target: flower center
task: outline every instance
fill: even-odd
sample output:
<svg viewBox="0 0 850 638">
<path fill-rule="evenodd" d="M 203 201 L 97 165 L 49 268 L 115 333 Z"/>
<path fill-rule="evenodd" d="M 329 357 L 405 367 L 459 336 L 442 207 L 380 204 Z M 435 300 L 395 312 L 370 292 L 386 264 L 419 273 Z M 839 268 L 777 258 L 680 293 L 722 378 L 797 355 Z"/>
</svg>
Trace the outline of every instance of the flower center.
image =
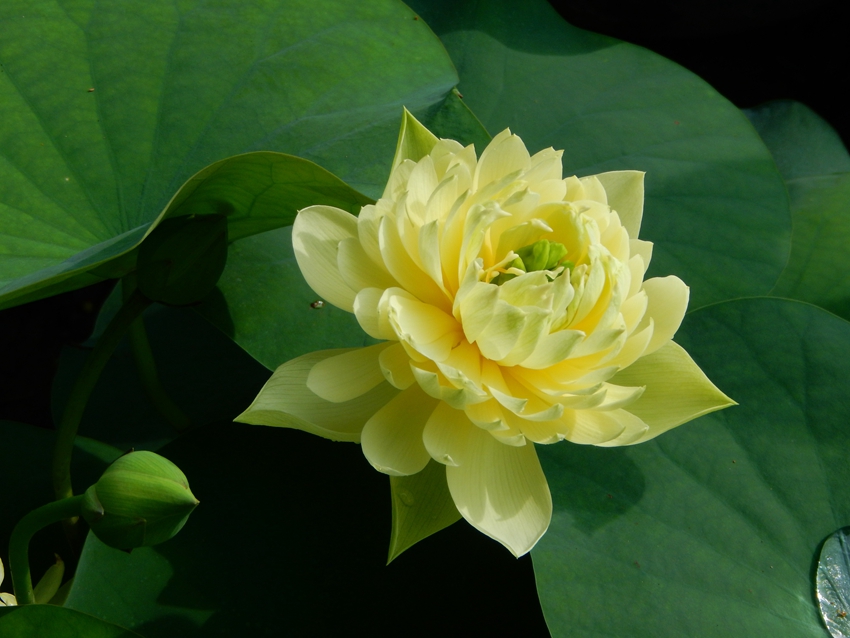
<svg viewBox="0 0 850 638">
<path fill-rule="evenodd" d="M 518 276 L 516 271 L 531 272 L 545 270 L 552 270 L 559 266 L 572 269 L 575 264 L 565 260 L 567 249 L 562 243 L 542 239 L 514 251 L 517 256 L 514 260 L 505 266 L 505 270 L 490 281 L 494 284 L 500 285 Z"/>
</svg>

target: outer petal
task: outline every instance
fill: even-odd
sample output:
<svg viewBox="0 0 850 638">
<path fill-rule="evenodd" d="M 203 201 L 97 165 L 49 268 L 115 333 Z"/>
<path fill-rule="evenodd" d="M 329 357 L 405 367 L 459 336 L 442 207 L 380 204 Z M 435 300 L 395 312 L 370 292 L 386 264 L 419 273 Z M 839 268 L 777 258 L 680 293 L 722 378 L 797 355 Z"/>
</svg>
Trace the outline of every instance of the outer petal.
<svg viewBox="0 0 850 638">
<path fill-rule="evenodd" d="M 609 206 L 617 212 L 622 224 L 626 229 L 630 238 L 636 239 L 639 234 L 642 218 L 644 202 L 644 173 L 640 171 L 626 170 L 601 173 L 596 176 L 605 189 Z"/>
<path fill-rule="evenodd" d="M 411 160 L 415 162 L 428 155 L 437 143 L 438 138 L 419 122 L 405 107 L 392 168 L 393 172 L 404 160 Z M 385 191 L 384 198 L 389 194 Z"/>
<path fill-rule="evenodd" d="M 330 206 L 319 205 L 306 208 L 299 212 L 293 224 L 292 237 L 295 256 L 300 269 L 308 284 L 318 295 L 334 305 L 346 311 L 353 312 L 353 304 L 356 292 L 348 286 L 339 272 L 338 263 L 338 247 L 342 240 L 357 237 L 357 218 L 346 212 Z"/>
<path fill-rule="evenodd" d="M 335 403 L 324 400 L 307 388 L 307 378 L 314 365 L 324 360 L 356 349 L 338 349 L 315 352 L 294 359 L 282 365 L 276 370 L 247 410 L 234 419 L 238 422 L 298 429 L 333 440 L 359 442 L 361 431 L 369 418 L 399 392 L 386 382 L 382 382 L 361 396 L 345 402 Z"/>
<path fill-rule="evenodd" d="M 648 324 L 650 317 L 654 322 L 653 334 L 645 351 L 646 355 L 651 354 L 670 340 L 678 329 L 685 315 L 689 299 L 689 288 L 678 277 L 672 276 L 650 279 L 644 282 L 643 289 L 648 294 L 648 302 L 644 317 L 638 327 L 638 331 Z"/>
<path fill-rule="evenodd" d="M 388 563 L 414 544 L 450 525 L 462 517 L 455 506 L 447 485 L 445 469 L 441 464 L 431 460 L 422 471 L 410 476 L 390 477 L 393 522 L 388 559 Z"/>
<path fill-rule="evenodd" d="M 385 349 L 394 344 L 386 342 L 367 347 L 355 349 L 346 353 L 317 362 L 310 371 L 307 378 L 307 387 L 322 399 L 337 403 L 351 400 L 364 394 L 382 382 L 384 378 L 379 361 L 379 356 Z"/>
<path fill-rule="evenodd" d="M 459 456 L 460 464 L 446 468 L 447 481 L 455 504 L 463 517 L 480 531 L 500 542 L 518 557 L 530 551 L 549 526 L 552 512 L 552 502 L 548 486 L 532 444 L 516 447 L 500 443 L 489 434 L 469 423 L 465 433 L 458 433 L 460 444 L 465 448 Z"/>
<path fill-rule="evenodd" d="M 625 386 L 645 386 L 645 391 L 639 399 L 627 407 L 627 411 L 642 419 L 650 429 L 642 436 L 630 443 L 641 443 L 683 423 L 708 413 L 737 404 L 715 387 L 691 358 L 686 351 L 674 342 L 670 341 L 654 353 L 643 357 L 629 367 L 616 374 L 609 382 Z"/>
<path fill-rule="evenodd" d="M 412 385 L 394 398 L 370 418 L 363 428 L 361 439 L 363 452 L 367 459 L 378 471 L 395 476 L 402 476 L 414 474 L 422 470 L 431 459 L 423 443 L 423 428 L 438 402 L 424 393 L 418 385 Z"/>
</svg>

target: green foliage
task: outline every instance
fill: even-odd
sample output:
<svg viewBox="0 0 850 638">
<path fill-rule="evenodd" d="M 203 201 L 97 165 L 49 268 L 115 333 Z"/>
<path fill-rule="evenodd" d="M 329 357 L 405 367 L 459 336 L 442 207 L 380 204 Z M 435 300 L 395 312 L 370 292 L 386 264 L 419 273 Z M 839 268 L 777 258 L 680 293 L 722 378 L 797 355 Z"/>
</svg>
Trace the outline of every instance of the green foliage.
<svg viewBox="0 0 850 638">
<path fill-rule="evenodd" d="M 319 163 L 358 189 L 373 193 L 382 183 L 391 158 L 402 103 L 416 113 L 441 103 L 457 80 L 450 62 L 431 31 L 399 2 L 388 0 L 354 3 L 343 0 L 313 0 L 226 2 L 213 6 L 199 0 L 176 3 L 164 0 L 136 0 L 119 4 L 13 0 L 0 5 L 4 35 L 0 42 L 0 180 L 4 185 L 0 239 L 0 302 L 7 306 L 122 275 L 133 263 L 112 263 L 141 243 L 151 224 L 160 219 L 180 186 L 203 168 L 230 156 L 257 150 L 288 152 Z M 265 176 L 247 180 L 247 193 L 217 181 L 219 204 L 236 208 Z M 248 222 L 234 237 L 270 227 Z"/>
<path fill-rule="evenodd" d="M 32 638 L 36 636 L 49 636 L 53 638 L 131 638 L 139 634 L 83 613 L 66 608 L 49 605 L 30 605 L 18 607 L 0 607 L 0 634 L 6 638 Z"/>
</svg>

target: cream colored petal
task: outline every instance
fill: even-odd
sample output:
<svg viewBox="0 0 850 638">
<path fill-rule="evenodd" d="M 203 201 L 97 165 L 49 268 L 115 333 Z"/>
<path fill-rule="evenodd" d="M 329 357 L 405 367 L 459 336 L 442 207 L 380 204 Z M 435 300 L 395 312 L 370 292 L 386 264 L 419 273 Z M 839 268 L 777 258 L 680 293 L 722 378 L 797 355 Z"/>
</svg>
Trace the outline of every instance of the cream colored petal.
<svg viewBox="0 0 850 638">
<path fill-rule="evenodd" d="M 644 203 L 644 173 L 640 171 L 626 170 L 602 173 L 595 176 L 605 189 L 609 206 L 617 212 L 621 222 L 631 238 L 638 238 L 640 229 Z"/>
<path fill-rule="evenodd" d="M 399 338 L 424 355 L 435 361 L 444 361 L 449 355 L 452 349 L 463 340 L 463 333 L 460 325 L 454 317 L 431 305 L 415 299 L 410 299 L 397 295 L 389 298 L 389 320 Z"/>
<path fill-rule="evenodd" d="M 441 383 L 441 375 L 436 372 L 413 365 L 412 370 L 414 377 L 419 385 L 429 396 L 442 401 L 456 409 L 462 410 L 471 404 L 485 401 L 489 399 L 489 394 L 482 390 L 477 389 L 472 383 L 462 387 L 457 387 L 447 383 Z"/>
<path fill-rule="evenodd" d="M 644 273 L 649 266 L 651 261 L 653 250 L 653 244 L 650 242 L 638 239 L 632 238 L 630 240 L 630 255 L 640 255 L 643 261 Z"/>
<path fill-rule="evenodd" d="M 586 444 L 599 445 L 617 438 L 626 431 L 627 425 L 623 419 L 618 419 L 619 412 L 600 411 L 590 410 L 577 410 L 573 411 L 574 419 L 573 428 L 566 437 L 569 441 L 579 444 Z"/>
<path fill-rule="evenodd" d="M 333 440 L 359 442 L 362 427 L 373 414 L 397 395 L 398 391 L 386 382 L 381 383 L 365 394 L 353 400 L 337 403 L 324 400 L 307 388 L 307 378 L 313 366 L 322 361 L 355 350 L 350 348 L 315 352 L 294 359 L 280 366 L 261 390 L 247 410 L 234 419 L 238 422 L 298 429 Z"/>
<path fill-rule="evenodd" d="M 354 299 L 356 292 L 347 285 L 338 269 L 338 246 L 342 240 L 357 236 L 357 219 L 351 214 L 331 206 L 311 206 L 299 212 L 293 224 L 292 237 L 295 256 L 300 269 L 309 286 L 322 298 L 341 309 L 352 312 Z"/>
<path fill-rule="evenodd" d="M 423 443 L 423 428 L 437 405 L 437 401 L 427 395 L 415 384 L 400 393 L 370 418 L 362 429 L 361 444 L 365 458 L 380 472 L 395 476 L 404 476 L 414 474 L 422 470 L 431 459 Z"/>
<path fill-rule="evenodd" d="M 652 337 L 645 351 L 644 356 L 653 352 L 670 340 L 678 329 L 686 313 L 689 297 L 689 288 L 678 277 L 670 276 L 661 278 L 655 278 L 645 281 L 642 289 L 648 294 L 648 302 L 643 322 L 639 325 L 639 330 L 648 324 L 648 319 L 652 318 L 654 322 L 654 328 Z"/>
<path fill-rule="evenodd" d="M 505 414 L 498 402 L 493 398 L 483 402 L 469 405 L 464 408 L 464 412 L 473 424 L 485 430 L 505 430 L 510 428 L 505 419 Z"/>
<path fill-rule="evenodd" d="M 397 146 L 392 166 L 393 172 L 404 160 L 411 160 L 415 162 L 428 155 L 438 142 L 438 138 L 425 127 L 405 108 L 403 115 Z M 385 190 L 384 197 L 389 196 Z"/>
<path fill-rule="evenodd" d="M 615 447 L 633 444 L 649 431 L 648 425 L 638 417 L 624 409 L 606 413 L 613 417 L 623 426 L 623 430 L 619 436 L 614 439 L 612 439 L 594 444 L 601 447 Z"/>
<path fill-rule="evenodd" d="M 596 175 L 591 176 L 579 178 L 584 190 L 584 199 L 607 205 L 610 202 L 608 202 L 606 190 Z"/>
<path fill-rule="evenodd" d="M 431 458 L 444 465 L 454 466 L 465 459 L 464 454 L 467 450 L 466 442 L 472 429 L 477 429 L 470 421 L 463 411 L 453 408 L 442 401 L 432 413 L 425 426 L 423 433 L 423 442 Z"/>
<path fill-rule="evenodd" d="M 374 288 L 367 288 L 360 291 L 355 298 L 353 306 L 354 313 L 362 329 L 373 338 L 385 340 L 396 340 L 397 337 L 389 322 L 387 310 L 388 297 L 395 293 L 399 294 L 404 293 L 401 289 L 396 288 L 385 290 Z"/>
<path fill-rule="evenodd" d="M 492 183 L 500 180 L 512 173 L 528 169 L 530 165 L 530 157 L 525 146 L 519 137 L 511 134 L 509 129 L 506 129 L 494 137 L 482 153 L 479 159 L 473 179 L 473 190 L 477 191 Z"/>
<path fill-rule="evenodd" d="M 402 241 L 394 224 L 387 218 L 382 218 L 379 227 L 379 241 L 381 254 L 390 274 L 398 281 L 401 287 L 419 299 L 425 302 L 447 310 L 451 309 L 451 302 L 433 279 L 426 274 L 415 262 L 408 253 Z"/>
<path fill-rule="evenodd" d="M 385 270 L 383 266 L 375 263 L 362 247 L 359 238 L 353 237 L 342 240 L 338 247 L 338 266 L 340 274 L 348 287 L 357 292 L 365 288 L 378 288 L 383 289 L 399 286 L 398 282 Z"/>
<path fill-rule="evenodd" d="M 392 505 L 392 530 L 388 558 L 388 564 L 404 551 L 420 541 L 461 519 L 449 492 L 444 467 L 432 459 L 422 471 L 410 476 L 390 477 Z"/>
<path fill-rule="evenodd" d="M 488 433 L 473 426 L 469 429 L 460 465 L 445 468 L 450 492 L 459 511 L 466 520 L 480 531 L 501 543 L 518 557 L 530 551 L 549 526 L 552 513 L 552 499 L 533 444 L 515 447 L 499 442 Z"/>
<path fill-rule="evenodd" d="M 17 604 L 16 598 L 13 594 L 5 592 L 0 592 L 0 607 L 7 606 L 16 606 Z"/>
<path fill-rule="evenodd" d="M 346 353 L 325 359 L 315 364 L 308 374 L 307 387 L 319 397 L 328 401 L 338 403 L 351 400 L 364 394 L 385 380 L 379 364 L 379 355 L 393 343 L 381 343 L 372 346 L 355 349 Z"/>
<path fill-rule="evenodd" d="M 439 220 L 434 220 L 423 225 L 420 229 L 418 237 L 418 247 L 423 269 L 442 290 L 446 292 L 443 281 L 442 267 L 440 254 L 439 225 Z"/>
<path fill-rule="evenodd" d="M 407 388 L 415 382 L 410 363 L 410 358 L 402 345 L 397 342 L 386 349 L 380 352 L 379 359 L 380 368 L 384 376 L 389 383 L 395 387 L 402 390 Z"/>
<path fill-rule="evenodd" d="M 636 443 L 650 439 L 672 428 L 705 414 L 737 404 L 715 387 L 683 348 L 674 342 L 669 341 L 655 352 L 640 359 L 629 367 L 619 372 L 611 379 L 611 383 L 627 386 L 646 386 L 645 392 L 636 402 L 628 406 L 628 411 L 639 417 L 648 424 L 649 429 Z"/>
<path fill-rule="evenodd" d="M 572 330 L 562 330 L 542 337 L 532 354 L 520 363 L 523 367 L 531 369 L 540 369 L 547 368 L 566 359 L 577 345 L 585 336 L 584 332 Z"/>
</svg>

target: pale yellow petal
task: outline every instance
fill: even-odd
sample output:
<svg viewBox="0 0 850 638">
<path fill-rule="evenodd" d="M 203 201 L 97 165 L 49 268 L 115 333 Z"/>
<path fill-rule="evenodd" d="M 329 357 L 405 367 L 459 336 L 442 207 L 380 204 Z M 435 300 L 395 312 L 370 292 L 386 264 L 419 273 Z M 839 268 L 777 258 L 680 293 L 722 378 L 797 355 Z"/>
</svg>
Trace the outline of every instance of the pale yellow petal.
<svg viewBox="0 0 850 638">
<path fill-rule="evenodd" d="M 357 218 L 346 212 L 330 206 L 311 206 L 299 212 L 293 224 L 292 238 L 295 257 L 301 271 L 308 284 L 320 297 L 339 308 L 352 312 L 356 292 L 345 281 L 339 271 L 338 262 L 338 247 L 342 240 L 357 236 Z"/>
<path fill-rule="evenodd" d="M 324 400 L 307 388 L 306 382 L 310 371 L 317 363 L 353 350 L 348 348 L 315 352 L 294 359 L 280 366 L 261 390 L 247 410 L 234 419 L 238 422 L 298 429 L 333 440 L 358 442 L 364 425 L 373 414 L 397 395 L 399 391 L 384 381 L 368 392 L 353 400 L 337 403 Z"/>
<path fill-rule="evenodd" d="M 454 317 L 431 305 L 420 301 L 396 295 L 389 299 L 389 320 L 399 338 L 424 355 L 435 361 L 443 361 L 448 357 L 451 351 L 463 338 L 463 333 L 460 325 Z"/>
<path fill-rule="evenodd" d="M 677 276 L 650 279 L 644 282 L 643 290 L 648 294 L 648 302 L 643 321 L 639 325 L 639 329 L 647 325 L 650 317 L 654 322 L 653 335 L 645 351 L 645 356 L 655 351 L 671 339 L 680 326 L 686 312 L 689 299 L 689 288 Z"/>
<path fill-rule="evenodd" d="M 464 411 L 453 408 L 442 401 L 432 413 L 425 426 L 423 433 L 423 442 L 431 458 L 444 465 L 456 465 L 464 460 L 464 454 L 468 449 L 466 442 L 472 429 L 478 429 L 469 420 Z"/>
<path fill-rule="evenodd" d="M 386 349 L 380 352 L 379 359 L 380 368 L 384 376 L 389 383 L 395 387 L 402 390 L 407 388 L 415 382 L 410 363 L 410 358 L 404 348 L 399 343 L 395 343 Z"/>
<path fill-rule="evenodd" d="M 590 176 L 579 178 L 584 190 L 584 199 L 599 203 L 606 205 L 608 204 L 607 194 L 604 187 L 596 175 L 592 175 Z"/>
<path fill-rule="evenodd" d="M 367 334 L 376 339 L 395 340 L 397 337 L 389 322 L 387 310 L 387 299 L 394 293 L 404 293 L 399 289 L 395 288 L 386 290 L 375 288 L 367 288 L 358 292 L 353 305 L 353 311 L 361 327 Z"/>
<path fill-rule="evenodd" d="M 644 173 L 640 171 L 626 170 L 602 173 L 595 175 L 606 191 L 608 205 L 617 212 L 621 222 L 631 238 L 638 238 L 640 230 L 644 203 Z"/>
<path fill-rule="evenodd" d="M 476 528 L 502 544 L 518 557 L 530 551 L 549 526 L 552 513 L 552 502 L 547 482 L 539 463 L 533 444 L 516 447 L 500 443 L 488 433 L 473 426 L 468 429 L 468 437 L 463 443 L 466 449 L 460 454 L 461 462 L 456 466 L 447 466 L 446 474 L 450 492 L 461 515 Z"/>
<path fill-rule="evenodd" d="M 341 275 L 348 287 L 357 292 L 365 288 L 376 288 L 383 289 L 399 286 L 398 282 L 389 274 L 383 266 L 373 261 L 363 248 L 358 237 L 352 237 L 340 241 L 338 248 L 338 267 Z"/>
<path fill-rule="evenodd" d="M 378 358 L 393 343 L 381 343 L 372 346 L 355 349 L 346 353 L 325 359 L 315 364 L 308 374 L 307 387 L 318 396 L 325 400 L 337 403 L 349 401 L 364 394 L 385 380 Z"/>
<path fill-rule="evenodd" d="M 371 417 L 363 427 L 361 441 L 363 452 L 369 462 L 380 472 L 395 476 L 402 476 L 414 474 L 422 470 L 427 464 L 430 458 L 423 442 L 423 428 L 437 405 L 437 401 L 427 395 L 415 384 L 400 393 Z"/>
<path fill-rule="evenodd" d="M 513 173 L 530 168 L 530 157 L 525 146 L 519 137 L 511 134 L 509 128 L 496 135 L 480 156 L 473 179 L 473 190 L 480 190 L 492 182 L 496 182 Z"/>
<path fill-rule="evenodd" d="M 737 404 L 714 386 L 684 349 L 674 342 L 670 341 L 652 354 L 643 357 L 629 367 L 615 375 L 610 382 L 614 384 L 629 386 L 646 386 L 643 395 L 626 409 L 647 423 L 649 430 L 634 443 L 648 440 L 672 428 L 705 414 Z"/>
<path fill-rule="evenodd" d="M 410 256 L 399 235 L 395 224 L 387 218 L 382 218 L 379 227 L 379 237 L 380 251 L 389 272 L 403 289 L 423 301 L 445 310 L 451 310 L 451 303 L 438 284 L 421 269 Z"/>
</svg>

